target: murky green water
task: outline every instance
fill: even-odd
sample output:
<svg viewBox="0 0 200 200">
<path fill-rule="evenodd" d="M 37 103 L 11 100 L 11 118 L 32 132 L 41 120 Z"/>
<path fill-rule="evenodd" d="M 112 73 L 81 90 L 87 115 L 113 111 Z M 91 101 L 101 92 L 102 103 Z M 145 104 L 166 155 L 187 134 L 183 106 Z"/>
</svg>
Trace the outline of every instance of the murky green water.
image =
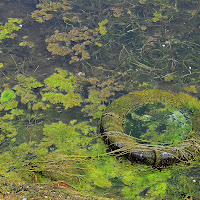
<svg viewBox="0 0 200 200">
<path fill-rule="evenodd" d="M 133 136 L 143 140 L 149 141 L 153 144 L 160 143 L 171 144 L 175 144 L 185 140 L 190 133 L 192 129 L 192 122 L 187 114 L 180 110 L 170 110 L 166 109 L 163 105 L 148 105 L 142 107 L 138 109 L 134 109 L 128 114 L 124 123 L 124 128 L 126 133 Z"/>
<path fill-rule="evenodd" d="M 123 95 L 134 91 L 154 89 L 186 93 L 198 99 L 200 98 L 200 42 L 199 31 L 200 1 L 191 0 L 137 0 L 129 1 L 113 0 L 96 1 L 76 0 L 72 1 L 60 0 L 1 0 L 0 5 L 0 86 L 1 93 L 0 106 L 0 179 L 1 183 L 6 181 L 42 184 L 52 184 L 56 181 L 64 181 L 71 187 L 81 192 L 101 197 L 119 199 L 199 199 L 200 183 L 199 168 L 199 157 L 194 157 L 195 161 L 183 163 L 175 166 L 159 169 L 155 169 L 149 166 L 129 162 L 126 158 L 114 156 L 99 134 L 99 119 L 107 106 Z M 152 105 L 144 110 L 134 110 L 129 116 L 130 121 L 126 128 L 128 133 L 136 132 L 136 136 L 145 140 L 150 139 L 152 143 L 177 143 L 188 138 L 193 123 L 196 130 L 200 130 L 200 117 L 194 123 L 189 119 L 187 111 L 179 110 L 166 110 L 161 106 Z M 145 135 L 140 135 L 140 131 L 145 131 Z"/>
</svg>

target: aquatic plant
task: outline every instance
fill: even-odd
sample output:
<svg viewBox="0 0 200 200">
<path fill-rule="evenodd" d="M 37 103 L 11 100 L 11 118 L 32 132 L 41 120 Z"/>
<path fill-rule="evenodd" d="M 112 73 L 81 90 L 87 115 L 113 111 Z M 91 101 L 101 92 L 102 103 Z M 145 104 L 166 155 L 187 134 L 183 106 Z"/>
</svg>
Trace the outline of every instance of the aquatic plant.
<svg viewBox="0 0 200 200">
<path fill-rule="evenodd" d="M 43 4 L 41 3 L 36 5 L 36 7 L 40 10 L 35 10 L 32 14 L 32 18 L 34 18 L 37 22 L 42 23 L 53 18 L 53 15 L 58 12 L 60 13 L 68 11 L 72 9 L 73 8 L 69 6 L 70 2 L 65 0 L 60 0 L 56 2 L 50 1 Z"/>
<path fill-rule="evenodd" d="M 22 75 L 18 75 L 17 77 L 19 84 L 14 86 L 13 88 L 16 92 L 17 95 L 21 97 L 21 102 L 24 104 L 28 104 L 30 107 L 32 103 L 36 102 L 37 96 L 33 91 L 33 89 L 42 87 L 43 85 L 34 78 L 32 77 L 27 77 L 21 74 Z"/>
<path fill-rule="evenodd" d="M 86 104 L 82 110 L 82 112 L 84 112 L 93 117 L 93 119 L 100 118 L 100 117 L 103 113 L 106 107 L 106 103 L 108 103 L 114 96 L 117 91 L 119 91 L 123 90 L 124 87 L 122 85 L 118 85 L 116 84 L 114 79 L 110 79 L 101 83 L 97 78 L 89 78 L 88 80 L 84 80 L 92 85 L 89 87 L 88 88 L 88 98 L 83 101 L 86 103 Z"/>
<path fill-rule="evenodd" d="M 68 156 L 71 155 L 81 155 L 81 149 L 84 149 L 88 144 L 89 143 L 93 140 L 93 136 L 95 136 L 97 128 L 89 126 L 87 122 L 84 122 L 77 124 L 75 119 L 75 121 L 71 121 L 69 125 L 64 124 L 63 122 L 53 123 L 51 125 L 45 124 L 44 126 L 43 133 L 45 137 L 44 137 L 43 141 L 45 142 L 40 144 L 44 149 L 44 144 L 47 149 L 52 146 L 58 152 L 66 153 Z M 86 153 L 85 156 L 87 156 Z"/>
<path fill-rule="evenodd" d="M 33 48 L 35 46 L 33 42 L 29 41 L 28 40 L 28 36 L 24 36 L 23 39 L 23 41 L 19 43 L 19 46 L 23 47 L 28 46 L 26 47 Z"/>
<path fill-rule="evenodd" d="M 79 119 L 68 122 L 80 100 L 83 107 L 83 113 L 97 119 L 115 97 L 116 93 L 122 84 L 131 91 L 136 88 L 151 88 L 158 82 L 165 81 L 169 87 L 175 83 L 177 90 L 191 92 L 197 97 L 199 80 L 198 63 L 199 63 L 198 28 L 193 22 L 198 22 L 198 1 L 172 1 L 164 0 L 148 1 L 144 0 L 136 1 L 116 1 L 117 8 L 105 1 L 72 1 L 74 2 L 41 0 L 33 17 L 38 22 L 52 21 L 42 25 L 43 34 L 53 40 L 48 44 L 51 53 L 71 59 L 70 63 L 91 58 L 90 62 L 81 62 L 77 70 L 76 65 L 72 66 L 75 71 L 84 73 L 88 76 L 99 76 L 97 80 L 93 77 L 83 83 L 68 72 L 57 72 L 41 83 L 27 76 L 19 76 L 17 85 L 13 88 L 8 86 L 3 90 L 13 90 L 17 97 L 0 104 L 1 116 L 1 132 L 0 139 L 1 151 L 0 180 L 6 182 L 11 180 L 33 182 L 45 184 L 55 181 L 54 185 L 62 181 L 80 191 L 122 199 L 157 199 L 186 198 L 188 193 L 193 198 L 198 199 L 199 186 L 198 181 L 198 171 L 193 169 L 194 162 L 190 162 L 190 166 L 183 165 L 179 169 L 174 166 L 170 169 L 158 170 L 145 166 L 132 164 L 124 159 L 115 157 L 114 152 L 110 152 L 97 135 L 95 127 L 88 123 L 79 123 Z M 155 107 L 144 115 L 140 115 L 137 110 L 132 110 L 131 118 L 137 120 L 148 126 L 148 134 L 143 134 L 142 140 L 159 143 L 165 141 L 162 134 L 160 138 L 156 135 L 158 127 L 159 129 L 163 118 L 168 120 L 168 125 L 176 126 L 177 130 L 173 130 L 176 135 L 181 129 L 185 130 L 190 126 L 188 116 L 192 121 L 193 130 L 199 131 L 199 124 L 198 101 L 188 95 L 180 93 L 175 97 L 170 93 L 160 93 L 156 89 L 152 93 L 147 91 L 138 93 L 134 97 L 137 106 L 143 107 L 146 102 L 152 105 L 156 101 L 156 105 L 164 101 L 168 108 L 164 109 Z M 189 138 L 188 144 L 196 148 L 195 159 L 199 157 L 198 136 L 194 138 Z M 118 114 L 108 113 L 116 120 L 112 125 L 116 128 L 121 119 Z M 52 31 L 59 30 L 52 38 L 44 27 L 49 27 L 51 25 Z M 160 160 L 159 149 L 154 149 L 155 157 L 154 161 L 158 164 Z M 105 17 L 110 22 L 95 30 Z M 93 37 L 94 39 L 81 40 L 80 35 L 84 38 Z M 177 30 L 177 22 L 181 26 L 185 27 Z M 69 37 L 69 32 L 73 30 L 73 38 Z M 24 39 L 20 45 L 28 45 Z M 86 31 L 92 29 L 96 35 Z M 65 94 L 71 94 L 69 98 L 65 98 Z M 151 115 L 157 111 L 158 117 Z M 180 12 L 176 12 L 177 4 Z M 6 67 L 10 65 L 2 61 Z M 178 139 L 185 139 L 184 135 Z M 68 50 L 72 52 L 65 55 Z M 114 80 L 109 82 L 108 78 Z M 153 22 L 154 17 L 157 23 Z M 109 27 L 109 34 L 106 32 Z M 150 118 L 155 120 L 150 122 Z M 175 120 L 179 124 L 174 124 Z M 86 69 L 85 65 L 90 66 Z M 75 103 L 71 102 L 75 99 Z"/>
<path fill-rule="evenodd" d="M 151 172 L 147 171 L 142 167 L 140 173 L 136 170 L 128 171 L 130 170 L 125 171 L 124 174 L 122 181 L 125 185 L 125 187 L 121 190 L 124 195 L 126 199 L 139 199 L 142 197 L 139 194 L 144 191 L 147 190 L 145 195 L 147 199 L 156 198 L 161 198 L 165 197 L 167 190 L 167 182 L 166 182 L 170 177 L 171 179 L 171 171 L 164 171 L 161 173 L 158 171 L 154 170 Z M 148 188 L 150 189 L 148 191 L 147 187 Z"/>
<path fill-rule="evenodd" d="M 3 39 L 10 38 L 11 38 L 14 31 L 19 31 L 21 28 L 21 24 L 23 20 L 22 19 L 14 18 L 10 18 L 9 17 L 8 22 L 6 22 L 4 26 L 1 26 L 0 33 L 0 43 Z"/>
<path fill-rule="evenodd" d="M 198 92 L 195 86 L 196 85 L 190 85 L 192 86 L 188 86 L 184 87 L 184 90 L 189 93 L 197 94 Z"/>
<path fill-rule="evenodd" d="M 161 20 L 163 17 L 161 13 L 159 12 L 155 12 L 153 13 L 154 17 L 155 18 L 152 18 L 153 23 L 154 22 L 157 22 Z"/>
<path fill-rule="evenodd" d="M 3 63 L 0 63 L 0 69 L 4 67 Z"/>
<path fill-rule="evenodd" d="M 113 10 L 113 15 L 115 18 L 119 18 L 122 14 L 123 9 L 121 8 L 111 8 L 112 12 Z"/>
<path fill-rule="evenodd" d="M 17 75 L 18 84 L 13 87 L 13 90 L 4 90 L 1 94 L 1 100 L 0 109 L 2 113 L 0 126 L 3 133 L 1 140 L 2 145 L 5 146 L 9 144 L 7 143 L 13 144 L 17 137 L 22 138 L 27 137 L 23 135 L 24 132 L 28 132 L 27 127 L 32 132 L 31 124 L 36 124 L 39 122 L 44 121 L 44 116 L 41 114 L 39 114 L 35 111 L 42 110 L 46 110 L 50 108 L 47 97 L 43 103 L 41 97 L 40 92 L 43 86 L 42 96 L 43 100 L 47 94 L 47 89 L 50 93 L 51 88 L 54 96 L 59 95 L 59 94 L 54 91 L 60 91 L 61 98 L 55 103 L 63 103 L 66 108 L 70 108 L 74 106 L 80 105 L 80 102 L 82 102 L 81 98 L 79 94 L 75 93 L 76 83 L 76 78 L 71 74 L 66 71 L 60 69 L 56 69 L 59 73 L 53 75 L 45 80 L 45 86 L 32 77 L 27 77 L 23 75 Z M 38 128 L 34 127 L 39 131 L 40 127 L 43 123 L 42 122 Z M 18 101 L 22 101 L 19 105 Z M 20 130 L 20 134 L 18 134 L 18 130 Z M 18 140 L 15 142 L 20 143 Z M 14 139 L 8 139 L 12 137 Z M 62 92 L 66 94 L 62 94 Z"/>
<path fill-rule="evenodd" d="M 67 24 L 72 24 L 71 28 L 64 32 L 59 31 L 55 29 L 54 35 L 50 36 L 45 40 L 48 45 L 47 50 L 53 54 L 63 56 L 69 55 L 71 59 L 69 62 L 71 64 L 74 62 L 86 60 L 90 59 L 90 54 L 86 50 L 88 45 L 93 43 L 98 34 L 98 29 L 91 29 L 86 26 L 80 24 L 81 21 L 79 19 L 73 12 L 68 12 L 73 8 L 69 6 L 70 2 L 64 0 L 57 2 L 51 1 L 45 4 L 37 4 L 37 8 L 42 10 L 37 10 L 32 13 L 32 17 L 37 21 L 41 23 L 52 18 L 54 14 L 57 15 L 61 15 L 63 22 Z M 75 24 L 78 23 L 76 28 Z M 24 43 L 21 44 L 24 45 Z"/>
<path fill-rule="evenodd" d="M 1 94 L 1 104 L 7 103 L 9 100 L 17 98 L 16 97 L 16 93 L 12 90 L 4 90 Z"/>
<path fill-rule="evenodd" d="M 3 163 L 4 161 L 4 166 L 0 164 L 0 171 L 2 176 L 12 180 L 19 181 L 25 180 L 32 181 L 46 181 L 45 184 L 50 178 L 41 177 L 37 172 L 37 168 L 34 173 L 32 164 L 35 163 L 38 168 L 44 169 L 43 164 L 37 165 L 40 160 L 49 154 L 48 148 L 53 150 L 59 149 L 57 153 L 65 152 L 63 153 L 74 154 L 77 150 L 77 154 L 81 154 L 80 148 L 85 148 L 84 146 L 88 144 L 92 139 L 93 133 L 96 132 L 96 127 L 91 127 L 86 123 L 74 124 L 77 122 L 72 120 L 68 126 L 62 122 L 49 124 L 45 124 L 45 119 L 43 113 L 38 113 L 38 109 L 42 109 L 45 110 L 50 107 L 45 102 L 41 102 L 41 97 L 38 91 L 42 91 L 43 99 L 47 92 L 52 90 L 56 95 L 56 91 L 69 94 L 69 98 L 65 107 L 72 107 L 81 103 L 80 95 L 75 93 L 76 86 L 76 77 L 66 71 L 61 69 L 57 69 L 57 73 L 44 80 L 46 88 L 41 88 L 45 86 L 32 77 L 27 77 L 23 75 L 17 75 L 18 84 L 11 90 L 4 90 L 1 95 L 1 121 L 0 126 L 1 130 L 0 141 L 2 152 L 0 156 Z M 44 138 L 38 145 L 38 143 L 42 133 Z M 81 131 L 84 137 L 80 139 L 79 131 Z M 12 162 L 12 170 L 8 173 L 10 166 Z M 14 99 L 16 98 L 20 100 L 20 104 Z M 73 143 L 74 148 L 72 152 L 71 148 Z M 56 170 L 57 165 L 55 162 L 54 166 Z M 51 140 L 53 136 L 55 140 Z M 9 147 L 10 151 L 6 151 Z M 52 167 L 50 171 L 54 171 Z M 23 106 L 27 104 L 29 106 Z M 3 112 L 5 109 L 7 112 Z M 50 146 L 56 146 L 54 148 Z M 50 168 L 49 164 L 47 167 Z M 63 137 L 61 134 L 62 131 Z"/>
<path fill-rule="evenodd" d="M 1 162 L 0 167 L 0 181 L 5 181 L 13 180 L 17 182 L 30 182 L 40 184 L 51 184 L 54 182 L 64 181 L 67 185 L 80 191 L 92 194 L 104 195 L 112 190 L 113 195 L 116 188 L 116 193 L 120 198 L 129 199 L 139 199 L 145 196 L 150 199 L 159 198 L 166 198 L 170 186 L 168 181 L 172 179 L 172 174 L 176 172 L 174 168 L 161 171 L 145 166 L 135 164 L 131 166 L 130 162 L 123 158 L 116 158 L 113 151 L 109 152 L 107 147 L 97 133 L 97 127 L 92 125 L 88 121 L 80 122 L 76 120 L 72 120 L 68 123 L 64 122 L 67 115 L 69 114 L 68 109 L 61 109 L 59 115 L 64 117 L 57 119 L 55 109 L 53 118 L 48 116 L 50 108 L 55 108 L 53 100 L 44 98 L 50 93 L 56 96 L 55 94 L 71 95 L 67 102 L 63 103 L 61 98 L 54 101 L 62 105 L 66 108 L 74 107 L 81 102 L 84 104 L 93 105 L 94 111 L 86 107 L 88 114 L 95 118 L 101 114 L 105 107 L 105 103 L 112 98 L 116 91 L 120 91 L 123 87 L 119 85 L 112 79 L 102 82 L 95 78 L 77 78 L 72 74 L 65 70 L 57 68 L 55 73 L 45 79 L 43 84 L 32 77 L 28 77 L 23 75 L 19 75 L 17 85 L 13 87 L 13 91 L 16 97 L 2 104 L 0 129 L 2 130 L 0 137 L 0 142 L 3 148 L 0 157 Z M 175 107 L 181 108 L 186 105 L 190 112 L 198 114 L 195 110 L 200 109 L 198 100 L 186 94 L 181 93 L 177 95 L 167 92 L 155 90 L 147 90 L 134 93 L 136 94 L 129 99 L 124 97 L 123 106 L 130 106 L 129 101 L 131 98 L 137 106 L 141 106 L 147 103 L 162 102 L 167 105 L 170 112 Z M 187 119 L 179 112 L 171 112 L 171 121 L 175 120 L 179 120 L 182 124 L 187 123 Z M 80 97 L 81 87 L 89 84 L 88 91 L 88 97 L 84 102 Z M 31 106 L 23 106 L 27 105 L 25 101 L 21 101 L 22 95 L 27 94 L 35 95 L 35 100 L 28 101 Z M 4 105 L 13 103 L 17 98 L 21 103 L 10 109 L 5 113 L 3 109 L 8 109 Z M 120 120 L 117 115 L 124 115 L 128 107 L 121 112 L 115 114 L 115 126 Z M 137 113 L 131 116 L 143 120 L 148 120 L 148 116 L 141 116 Z M 118 109 L 122 104 L 117 101 Z M 109 118 L 106 123 L 111 123 Z M 100 105 L 103 105 L 103 109 L 100 109 Z M 161 112 L 162 108 L 158 108 L 159 112 Z"/>
<path fill-rule="evenodd" d="M 11 145 L 11 147 L 13 143 L 15 143 L 16 138 L 15 138 L 18 134 L 17 127 L 15 126 L 15 122 L 12 122 L 12 120 L 16 120 L 18 117 L 23 115 L 23 111 L 19 109 L 17 109 L 18 103 L 15 99 L 17 95 L 16 94 L 13 90 L 4 90 L 1 94 L 0 109 L 1 113 L 0 122 L 0 127 L 1 131 L 0 138 L 0 143 L 2 150 L 5 148 L 7 149 L 9 147 L 5 147 Z"/>
<path fill-rule="evenodd" d="M 173 81 L 175 77 L 174 76 L 173 74 L 168 74 L 164 76 L 164 80 L 167 82 Z"/>
<path fill-rule="evenodd" d="M 108 20 L 106 19 L 104 20 L 103 21 L 98 23 L 99 27 L 99 33 L 102 35 L 106 35 L 107 32 L 105 26 L 108 22 Z"/>
<path fill-rule="evenodd" d="M 71 59 L 70 63 L 81 60 L 86 60 L 90 58 L 90 57 L 89 53 L 85 49 L 90 43 L 94 42 L 95 38 L 97 35 L 97 30 L 93 30 L 88 28 L 89 27 L 84 26 L 83 28 L 79 28 L 75 27 L 70 31 L 67 33 L 64 32 L 60 33 L 57 29 L 55 32 L 50 38 L 46 39 L 46 43 L 48 44 L 47 48 L 49 52 L 52 52 L 52 54 L 61 55 L 59 56 L 71 55 Z M 60 44 L 60 43 L 64 43 L 65 44 Z"/>
<path fill-rule="evenodd" d="M 76 77 L 66 71 L 59 68 L 56 69 L 57 73 L 55 73 L 48 78 L 44 80 L 46 87 L 41 94 L 42 95 L 42 99 L 43 101 L 47 101 L 53 104 L 55 104 L 62 103 L 65 108 L 66 109 L 71 108 L 75 106 L 80 106 L 80 104 L 82 101 L 80 94 L 76 93 L 77 84 L 76 83 Z"/>
</svg>

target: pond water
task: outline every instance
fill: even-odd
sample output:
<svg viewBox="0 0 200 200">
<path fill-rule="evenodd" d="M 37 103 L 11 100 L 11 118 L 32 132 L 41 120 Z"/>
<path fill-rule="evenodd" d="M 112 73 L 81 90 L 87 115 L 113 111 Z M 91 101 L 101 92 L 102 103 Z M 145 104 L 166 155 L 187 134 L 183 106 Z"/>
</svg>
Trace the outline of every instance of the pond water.
<svg viewBox="0 0 200 200">
<path fill-rule="evenodd" d="M 184 140 L 189 140 L 191 132 L 200 133 L 200 111 L 192 110 L 190 103 L 200 110 L 200 39 L 199 35 L 200 27 L 200 4 L 199 0 L 94 0 L 1 0 L 0 5 L 0 171 L 1 194 L 11 191 L 5 184 L 16 183 L 51 186 L 61 182 L 63 187 L 73 189 L 82 194 L 89 194 L 91 198 L 118 199 L 199 199 L 200 183 L 200 175 L 199 149 L 197 146 L 194 161 L 182 162 L 176 165 L 157 169 L 147 165 L 132 163 L 123 157 L 116 156 L 103 141 L 99 132 L 99 119 L 110 104 L 120 97 L 134 91 L 157 90 L 169 91 L 173 93 L 185 93 L 197 100 L 188 103 L 187 107 L 190 111 L 178 109 L 166 109 L 162 104 L 151 104 L 143 106 L 139 109 L 132 108 L 128 116 L 124 128 L 128 134 L 143 140 L 150 140 L 151 144 L 166 143 L 171 145 L 180 143 Z M 36 198 L 36 194 L 25 194 L 31 198 Z M 170 104 L 178 104 L 170 99 Z M 195 139 L 198 144 L 199 139 Z"/>
<path fill-rule="evenodd" d="M 157 143 L 168 144 L 175 144 L 185 140 L 192 130 L 192 122 L 187 114 L 180 110 L 171 110 L 165 109 L 163 105 L 147 105 L 138 109 L 134 109 L 127 115 L 124 123 L 124 127 L 126 134 L 136 137 L 140 139 L 148 141 L 155 144 Z"/>
</svg>

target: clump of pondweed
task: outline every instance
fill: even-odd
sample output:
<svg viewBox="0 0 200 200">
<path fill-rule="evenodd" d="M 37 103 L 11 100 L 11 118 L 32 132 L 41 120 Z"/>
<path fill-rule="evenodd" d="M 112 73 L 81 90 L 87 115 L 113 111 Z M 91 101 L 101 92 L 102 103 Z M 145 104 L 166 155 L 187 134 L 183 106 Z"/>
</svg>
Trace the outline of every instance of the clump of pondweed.
<svg viewBox="0 0 200 200">
<path fill-rule="evenodd" d="M 16 36 L 12 33 L 15 31 L 19 31 L 21 28 L 21 26 L 20 26 L 23 20 L 22 19 L 14 18 L 10 18 L 7 20 L 9 21 L 4 24 L 6 25 L 2 25 L 0 24 L 1 25 L 0 28 L 0 42 L 4 39 L 8 38 L 12 38 Z"/>
<path fill-rule="evenodd" d="M 9 100 L 17 98 L 16 97 L 16 95 L 14 91 L 12 90 L 4 90 L 1 94 L 1 104 L 7 103 Z"/>
</svg>

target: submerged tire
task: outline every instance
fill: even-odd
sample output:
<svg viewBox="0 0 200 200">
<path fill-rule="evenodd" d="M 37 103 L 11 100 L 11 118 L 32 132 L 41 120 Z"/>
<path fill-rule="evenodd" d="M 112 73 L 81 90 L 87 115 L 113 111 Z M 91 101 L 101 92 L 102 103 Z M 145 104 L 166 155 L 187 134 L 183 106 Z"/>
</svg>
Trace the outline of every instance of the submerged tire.
<svg viewBox="0 0 200 200">
<path fill-rule="evenodd" d="M 182 93 L 174 94 L 172 92 L 157 90 L 146 90 L 144 91 L 139 91 L 130 93 L 116 100 L 109 106 L 106 109 L 100 120 L 100 131 L 104 140 L 115 153 L 119 156 L 123 155 L 127 157 L 130 161 L 154 166 L 157 167 L 164 167 L 180 162 L 189 162 L 193 160 L 199 160 L 200 156 L 200 101 L 193 97 L 187 94 Z M 133 136 L 130 136 L 125 133 L 124 127 L 125 118 L 129 112 L 133 109 L 138 109 L 146 105 L 153 105 L 156 104 L 161 104 L 165 106 L 165 110 L 171 110 L 175 112 L 187 112 L 189 119 L 191 122 L 191 129 L 187 136 L 184 140 L 177 142 L 173 142 L 168 144 L 164 143 L 159 143 L 157 144 L 151 141 L 145 140 L 140 139 Z"/>
</svg>

